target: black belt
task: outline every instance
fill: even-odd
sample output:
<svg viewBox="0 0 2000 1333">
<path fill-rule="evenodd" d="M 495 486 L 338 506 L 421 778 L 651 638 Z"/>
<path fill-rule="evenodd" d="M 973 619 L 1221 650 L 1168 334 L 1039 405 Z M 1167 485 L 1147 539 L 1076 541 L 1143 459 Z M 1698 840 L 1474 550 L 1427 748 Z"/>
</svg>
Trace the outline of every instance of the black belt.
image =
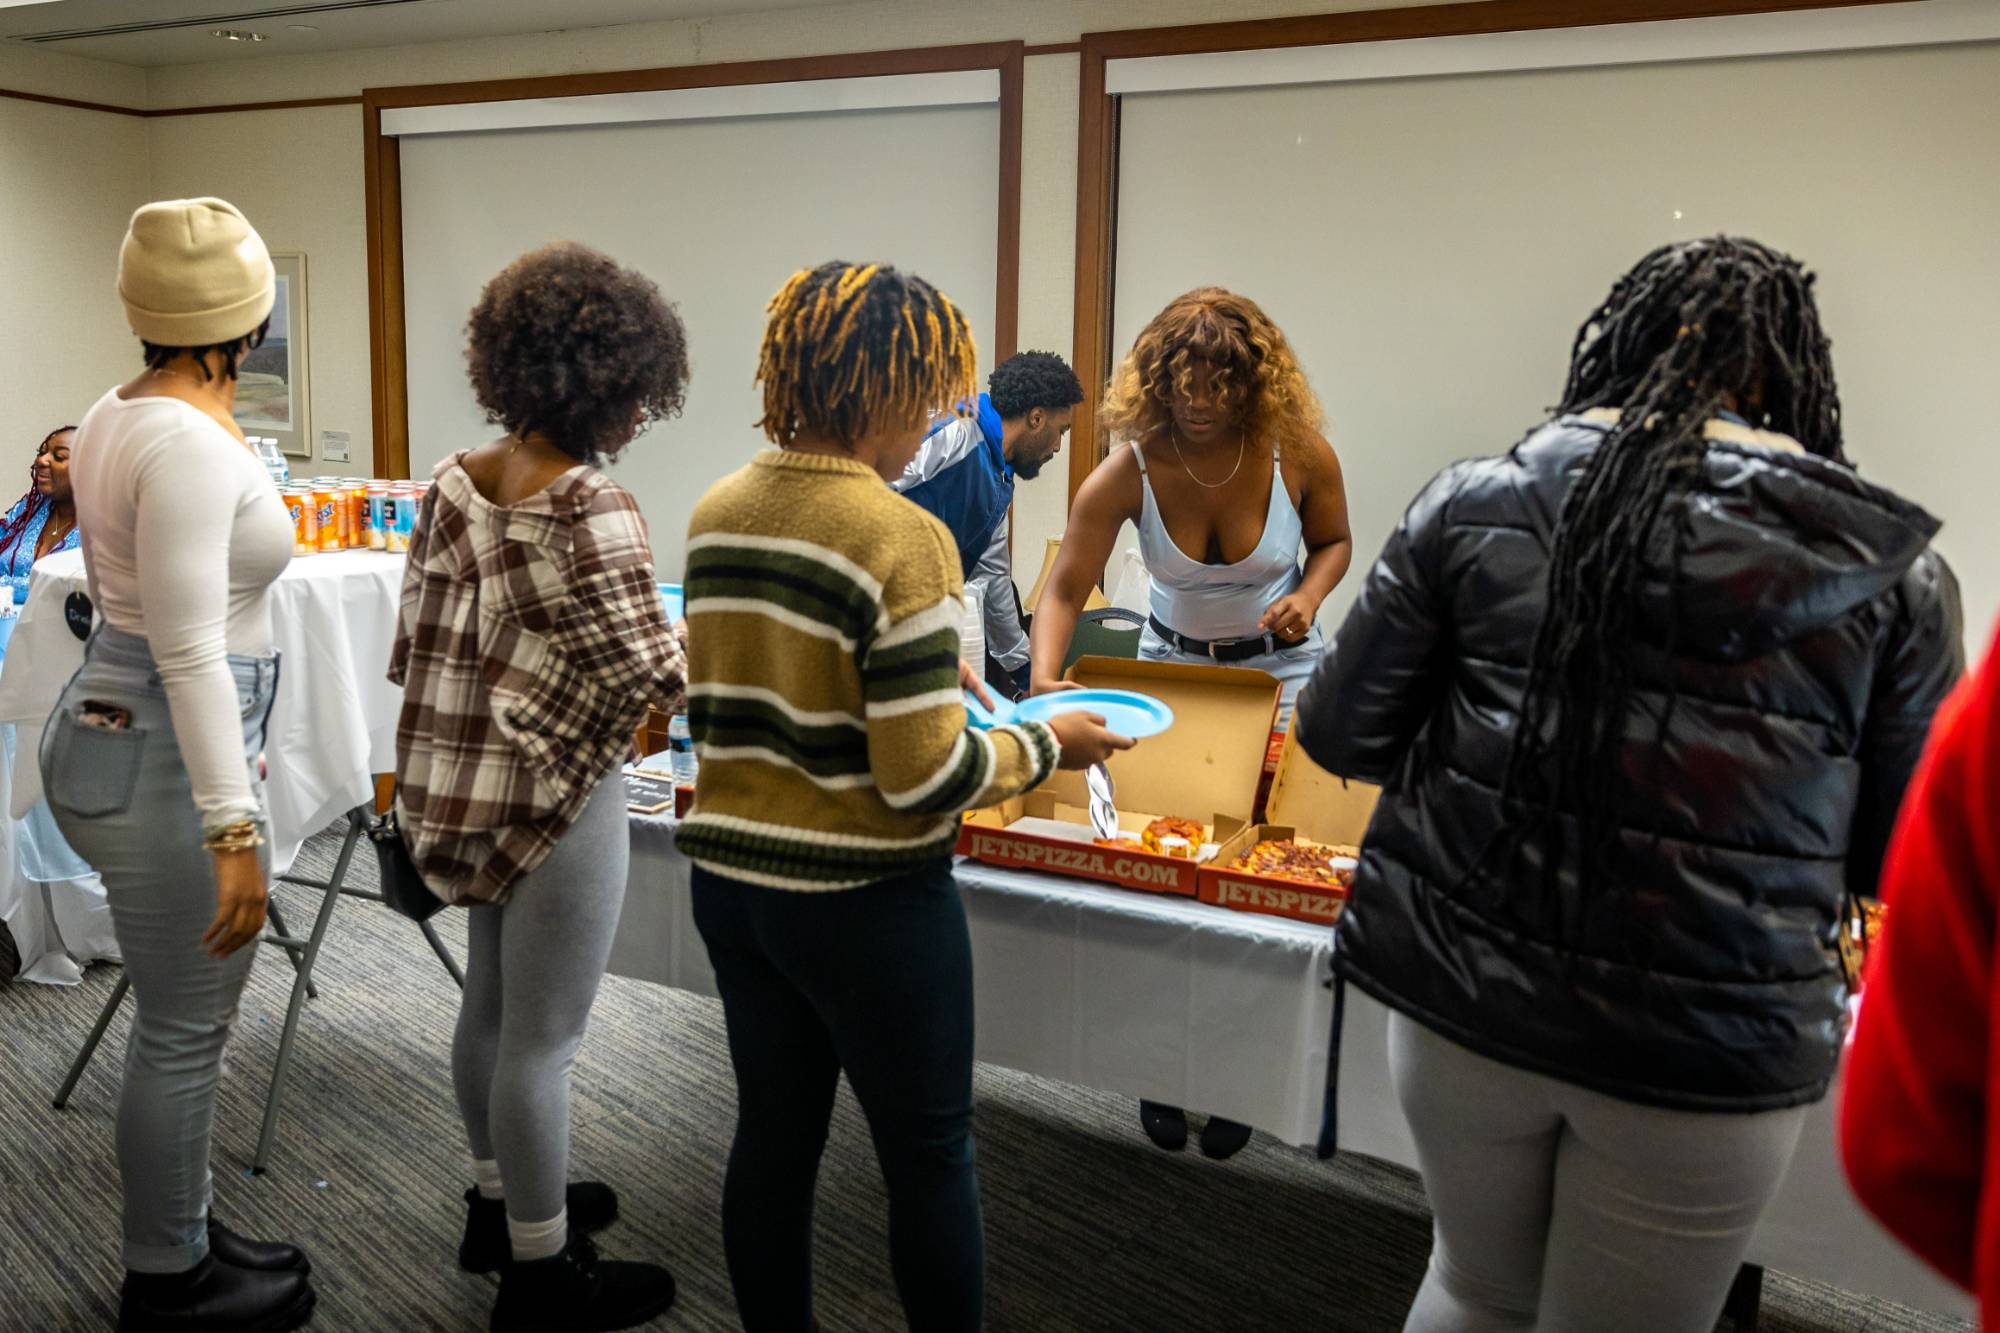
<svg viewBox="0 0 2000 1333">
<path fill-rule="evenodd" d="M 1268 633 L 1255 639 L 1220 641 L 1206 641 L 1179 634 L 1162 623 L 1157 617 L 1148 616 L 1148 624 L 1157 636 L 1183 653 L 1209 658 L 1217 662 L 1237 662 L 1267 655 L 1283 647 L 1295 646 Z"/>
</svg>

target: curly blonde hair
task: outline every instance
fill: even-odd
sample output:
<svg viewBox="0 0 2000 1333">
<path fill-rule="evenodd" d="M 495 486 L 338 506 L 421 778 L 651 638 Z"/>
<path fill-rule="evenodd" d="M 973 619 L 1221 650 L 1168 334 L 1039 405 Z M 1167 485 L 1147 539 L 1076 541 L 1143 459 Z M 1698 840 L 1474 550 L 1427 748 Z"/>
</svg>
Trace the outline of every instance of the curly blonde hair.
<svg viewBox="0 0 2000 1333">
<path fill-rule="evenodd" d="M 1108 386 L 1099 417 L 1111 440 L 1140 440 L 1168 425 L 1176 391 L 1187 392 L 1194 364 L 1205 361 L 1212 369 L 1212 383 L 1223 407 L 1254 441 L 1276 441 L 1286 449 L 1302 448 L 1316 436 L 1323 423 L 1323 408 L 1308 382 L 1285 335 L 1254 301 L 1219 287 L 1203 287 L 1174 299 L 1141 332 Z"/>
</svg>

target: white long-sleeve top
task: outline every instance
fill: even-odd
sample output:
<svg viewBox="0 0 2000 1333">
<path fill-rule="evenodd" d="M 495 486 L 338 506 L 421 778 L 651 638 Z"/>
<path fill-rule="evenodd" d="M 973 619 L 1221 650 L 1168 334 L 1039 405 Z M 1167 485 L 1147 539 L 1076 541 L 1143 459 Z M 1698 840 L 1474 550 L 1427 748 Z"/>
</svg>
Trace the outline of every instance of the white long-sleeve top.
<svg viewBox="0 0 2000 1333">
<path fill-rule="evenodd" d="M 113 389 L 84 416 L 73 442 L 70 465 L 89 588 L 107 624 L 147 640 L 166 693 L 173 726 L 206 832 L 258 813 L 243 751 L 242 712 L 226 656 L 267 654 L 273 646 L 270 586 L 283 571 L 294 549 L 291 521 L 268 473 L 246 446 L 200 409 L 178 399 L 150 396 L 121 399 Z"/>
</svg>

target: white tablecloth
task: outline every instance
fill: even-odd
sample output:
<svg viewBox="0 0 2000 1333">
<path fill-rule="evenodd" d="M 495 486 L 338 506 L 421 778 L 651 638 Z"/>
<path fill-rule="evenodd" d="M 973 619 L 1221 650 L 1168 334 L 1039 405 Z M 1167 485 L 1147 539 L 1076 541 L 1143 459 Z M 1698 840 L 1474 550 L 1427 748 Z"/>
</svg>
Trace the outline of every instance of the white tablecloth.
<svg viewBox="0 0 2000 1333">
<path fill-rule="evenodd" d="M 350 809 L 373 800 L 373 774 L 392 770 L 394 730 L 402 693 L 385 679 L 405 558 L 399 554 L 354 551 L 295 559 L 273 587 L 274 639 L 283 663 L 266 749 L 275 872 L 287 870 L 303 841 Z M 17 819 L 42 796 L 38 757 L 42 729 L 62 690 L 82 661 L 83 643 L 71 632 L 64 615 L 66 598 L 86 588 L 81 551 L 49 556 L 34 567 L 29 596 L 0 672 L 0 722 L 15 723 L 19 737 L 13 780 L 12 811 Z"/>
<path fill-rule="evenodd" d="M 1229 1116 L 1300 1146 L 1319 1138 L 1332 1013 L 1331 932 L 1319 926 L 968 862 L 957 867 L 974 950 L 978 1059 L 1035 1074 Z M 1750 1261 L 1854 1291 L 1969 1319 L 1971 1303 L 1913 1259 L 1864 1214 L 1847 1189 L 1835 1156 L 1833 1098 L 1816 1107 L 1788 1176 L 1754 1240 Z M 674 819 L 634 815 L 630 887 L 609 967 L 616 974 L 714 995 L 714 976 L 692 919 L 689 864 L 673 846 Z M 1388 1073 L 1386 1009 L 1351 987 L 1347 994 L 1338 1084 L 1338 1147 L 1415 1168 L 1415 1152 Z"/>
</svg>

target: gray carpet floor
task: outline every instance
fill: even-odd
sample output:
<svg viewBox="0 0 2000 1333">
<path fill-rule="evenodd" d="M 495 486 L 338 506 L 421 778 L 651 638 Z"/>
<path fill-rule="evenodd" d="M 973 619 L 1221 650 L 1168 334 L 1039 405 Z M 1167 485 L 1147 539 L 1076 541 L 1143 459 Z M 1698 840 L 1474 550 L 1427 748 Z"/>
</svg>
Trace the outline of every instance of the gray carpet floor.
<svg viewBox="0 0 2000 1333">
<path fill-rule="evenodd" d="M 1395 1330 L 1421 1276 L 1429 1245 L 1421 1185 L 1409 1173 L 1361 1158 L 1324 1163 L 1261 1135 L 1230 1163 L 1158 1152 L 1142 1136 L 1127 1100 L 984 1066 L 977 1080 L 980 1167 L 988 1237 L 989 1327 L 1000 1332 Z M 495 1281 L 462 1274 L 453 1264 L 469 1170 L 449 1091 L 447 1056 L 457 992 L 412 926 L 374 905 L 346 900 L 337 909 L 318 971 L 322 997 L 306 1007 L 270 1173 L 247 1177 L 290 987 L 284 956 L 267 949 L 251 981 L 220 1095 L 215 1143 L 216 1213 L 245 1233 L 294 1238 L 312 1251 L 320 1300 L 314 1329 L 339 1332 L 484 1329 Z M 656 1328 L 713 1331 L 736 1328 L 719 1238 L 719 1201 L 734 1098 L 718 1004 L 646 984 L 607 978 L 575 1073 L 573 1172 L 614 1183 L 623 1196 L 623 1220 L 599 1239 L 607 1256 L 664 1260 L 678 1273 L 682 1297 Z M 114 982 L 117 969 L 100 966 L 75 990 L 0 983 L 0 1329 L 45 1332 L 110 1328 L 115 1324 L 119 1190 L 110 1142 L 126 1020 L 120 1017 L 65 1112 L 48 1100 Z M 887 1265 L 884 1198 L 862 1118 L 843 1090 L 820 1181 L 816 1264 L 819 1311 L 828 1333 L 903 1328 Z M 1967 1326 L 1771 1274 L 1762 1325 L 1772 1333 L 1901 1333 Z M 280 897 L 300 930 L 316 895 L 285 888 Z M 438 918 L 462 958 L 462 913 Z M 324 838 L 301 861 L 325 862 Z"/>
</svg>

